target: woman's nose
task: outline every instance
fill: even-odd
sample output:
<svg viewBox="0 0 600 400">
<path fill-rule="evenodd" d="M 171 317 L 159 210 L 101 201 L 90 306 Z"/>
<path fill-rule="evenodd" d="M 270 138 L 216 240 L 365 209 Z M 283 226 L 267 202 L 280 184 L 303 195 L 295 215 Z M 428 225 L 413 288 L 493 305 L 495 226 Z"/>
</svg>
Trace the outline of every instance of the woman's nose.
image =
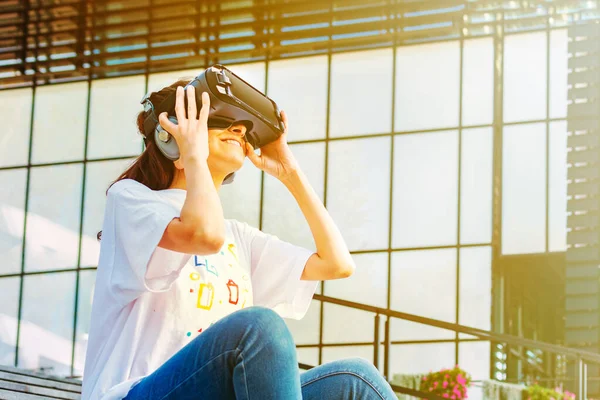
<svg viewBox="0 0 600 400">
<path fill-rule="evenodd" d="M 246 126 L 243 124 L 235 124 L 231 126 L 230 131 L 241 136 L 241 137 L 245 136 L 245 134 L 247 130 Z"/>
</svg>

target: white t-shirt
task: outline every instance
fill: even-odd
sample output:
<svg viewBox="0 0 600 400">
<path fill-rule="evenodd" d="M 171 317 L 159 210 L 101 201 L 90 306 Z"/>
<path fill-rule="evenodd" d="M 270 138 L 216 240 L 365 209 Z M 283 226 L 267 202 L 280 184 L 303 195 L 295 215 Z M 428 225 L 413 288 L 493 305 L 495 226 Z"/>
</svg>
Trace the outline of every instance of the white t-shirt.
<svg viewBox="0 0 600 400">
<path fill-rule="evenodd" d="M 220 252 L 209 256 L 200 256 L 180 253 L 156 247 L 171 219 L 178 217 L 187 192 L 180 189 L 154 191 L 134 180 L 126 179 L 115 183 L 108 192 L 102 232 L 101 247 L 92 307 L 90 332 L 83 379 L 82 400 L 110 400 L 124 398 L 132 385 L 155 370 L 214 322 L 237 310 L 254 305 L 271 308 L 282 317 L 300 319 L 305 315 L 319 281 L 301 281 L 300 277 L 312 251 L 292 245 L 235 220 L 226 220 L 226 240 Z"/>
</svg>

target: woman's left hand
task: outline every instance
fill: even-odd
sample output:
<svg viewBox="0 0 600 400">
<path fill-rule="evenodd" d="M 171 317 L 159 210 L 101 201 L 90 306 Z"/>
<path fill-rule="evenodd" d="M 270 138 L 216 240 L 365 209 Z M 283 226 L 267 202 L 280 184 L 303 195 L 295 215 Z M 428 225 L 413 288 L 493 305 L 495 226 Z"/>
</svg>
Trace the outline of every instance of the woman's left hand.
<svg viewBox="0 0 600 400">
<path fill-rule="evenodd" d="M 281 180 L 283 180 L 289 177 L 298 170 L 298 165 L 296 160 L 287 143 L 288 120 L 285 112 L 281 110 L 281 114 L 284 125 L 284 133 L 275 141 L 264 146 L 260 149 L 261 153 L 260 155 L 255 154 L 253 146 L 246 141 L 246 154 L 254 165 L 263 171 Z"/>
</svg>

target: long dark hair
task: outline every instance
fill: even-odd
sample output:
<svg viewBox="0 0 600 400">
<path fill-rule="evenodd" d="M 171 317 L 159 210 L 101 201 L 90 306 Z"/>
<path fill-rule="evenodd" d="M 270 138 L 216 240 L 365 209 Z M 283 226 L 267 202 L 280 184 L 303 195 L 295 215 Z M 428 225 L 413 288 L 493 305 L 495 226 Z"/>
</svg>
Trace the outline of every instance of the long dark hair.
<svg viewBox="0 0 600 400">
<path fill-rule="evenodd" d="M 165 157 L 157 147 L 153 135 L 148 134 L 146 139 L 144 139 L 145 149 L 127 169 L 115 180 L 108 186 L 107 193 L 111 186 L 117 182 L 124 179 L 132 179 L 141 183 L 153 190 L 160 190 L 167 189 L 171 184 L 175 176 L 176 170 L 173 162 Z M 150 100 L 154 105 L 158 105 L 171 94 L 175 92 L 178 86 L 185 86 L 190 80 L 181 79 L 176 82 L 156 92 L 151 93 Z M 140 134 L 144 135 L 143 123 L 146 116 L 144 110 L 137 115 L 136 123 Z M 170 110 L 166 110 L 170 115 L 174 115 L 174 109 Z M 100 240 L 102 231 L 97 233 L 97 239 Z"/>
<path fill-rule="evenodd" d="M 171 184 L 175 175 L 176 169 L 173 162 L 165 157 L 158 148 L 151 134 L 144 140 L 145 146 L 145 150 L 137 158 L 109 187 L 120 180 L 127 179 L 133 179 L 143 184 L 153 190 L 160 190 L 167 189 Z M 190 80 L 178 80 L 178 81 L 150 95 L 150 100 L 155 106 L 159 104 L 171 94 L 175 92 L 178 86 L 185 86 Z M 145 116 L 144 110 L 138 114 L 136 121 L 139 132 L 143 135 L 144 133 L 143 124 Z M 170 110 L 166 110 L 170 115 L 174 115 L 174 109 Z"/>
</svg>

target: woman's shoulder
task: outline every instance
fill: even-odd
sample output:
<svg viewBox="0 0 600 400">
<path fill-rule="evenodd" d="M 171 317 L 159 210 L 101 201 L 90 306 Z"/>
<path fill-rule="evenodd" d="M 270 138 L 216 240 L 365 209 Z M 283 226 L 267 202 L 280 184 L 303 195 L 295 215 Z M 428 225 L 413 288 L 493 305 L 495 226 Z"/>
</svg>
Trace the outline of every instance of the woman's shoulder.
<svg viewBox="0 0 600 400">
<path fill-rule="evenodd" d="M 143 192 L 150 193 L 153 191 L 145 185 L 139 182 L 132 179 L 126 178 L 128 179 L 122 179 L 112 184 L 108 191 L 109 196 L 111 194 L 115 195 L 121 192 L 129 190 L 130 191 Z"/>
<path fill-rule="evenodd" d="M 125 204 L 138 205 L 150 203 L 169 203 L 168 199 L 165 199 L 158 195 L 158 193 L 140 182 L 130 179 L 123 179 L 114 183 L 109 189 L 107 193 L 107 198 L 120 204 Z"/>
<path fill-rule="evenodd" d="M 113 208 L 121 209 L 121 214 L 126 213 L 136 213 L 139 209 L 149 210 L 151 209 L 161 214 L 170 214 L 180 212 L 185 196 L 181 196 L 176 193 L 170 195 L 154 190 L 139 182 L 131 179 L 124 179 L 116 182 L 110 187 L 107 193 L 107 204 L 111 204 Z M 140 214 L 145 215 L 145 211 Z"/>
</svg>

